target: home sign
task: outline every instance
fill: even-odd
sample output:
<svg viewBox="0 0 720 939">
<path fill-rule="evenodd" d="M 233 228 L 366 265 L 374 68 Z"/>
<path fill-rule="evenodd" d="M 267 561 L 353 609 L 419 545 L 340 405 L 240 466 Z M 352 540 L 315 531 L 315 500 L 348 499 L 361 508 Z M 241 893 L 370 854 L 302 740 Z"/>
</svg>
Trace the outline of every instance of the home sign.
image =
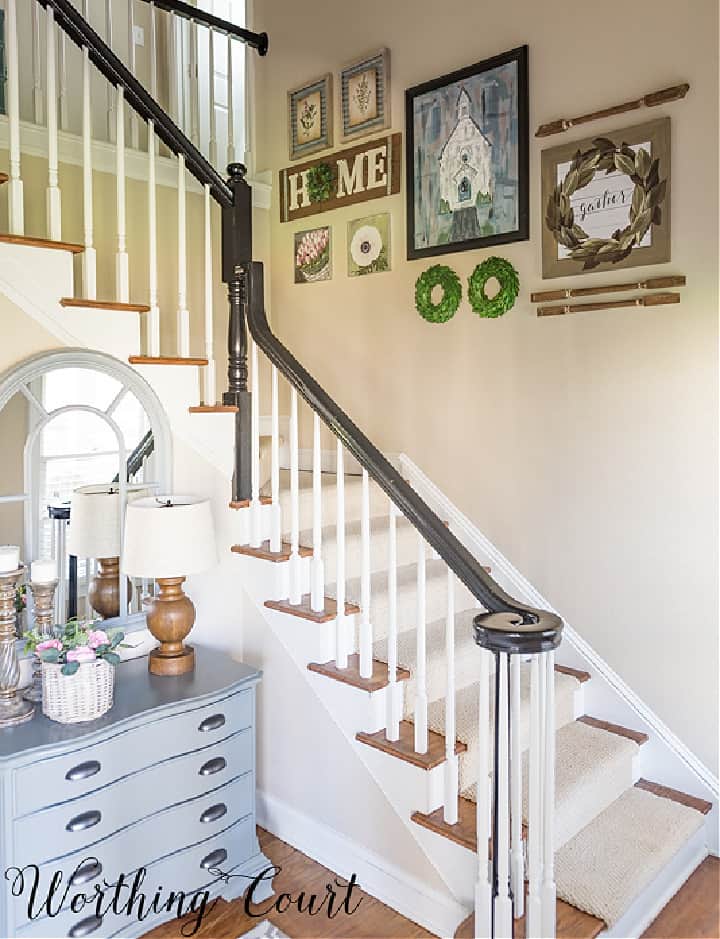
<svg viewBox="0 0 720 939">
<path fill-rule="evenodd" d="M 280 222 L 291 221 L 344 206 L 363 202 L 400 192 L 401 134 L 395 133 L 301 164 L 297 164 L 280 170 Z"/>
</svg>

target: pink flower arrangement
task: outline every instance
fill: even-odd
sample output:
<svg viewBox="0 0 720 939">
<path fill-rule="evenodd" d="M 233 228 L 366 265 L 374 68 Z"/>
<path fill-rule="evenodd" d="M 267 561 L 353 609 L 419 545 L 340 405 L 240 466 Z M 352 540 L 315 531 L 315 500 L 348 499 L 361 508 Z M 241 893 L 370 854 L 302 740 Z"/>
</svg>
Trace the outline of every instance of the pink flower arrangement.
<svg viewBox="0 0 720 939">
<path fill-rule="evenodd" d="M 87 646 L 81 646 L 67 651 L 66 656 L 66 661 L 70 662 L 74 661 L 80 663 L 95 661 L 96 657 L 96 654 L 94 649 Z"/>
<path fill-rule="evenodd" d="M 61 652 L 62 648 L 62 643 L 57 639 L 49 639 L 39 643 L 35 647 L 35 651 L 39 653 L 44 650 L 51 649 L 56 649 Z"/>
<path fill-rule="evenodd" d="M 61 665 L 63 675 L 72 675 L 83 665 L 101 659 L 114 666 L 120 662 L 118 650 L 125 635 L 120 631 L 114 629 L 111 634 L 103 629 L 95 627 L 95 622 L 86 623 L 73 620 L 62 626 L 56 626 L 53 630 L 54 635 L 49 638 L 41 634 L 31 632 L 27 634 L 26 651 L 34 651 L 44 663 Z"/>
<path fill-rule="evenodd" d="M 103 629 L 89 631 L 87 644 L 92 651 L 96 649 L 100 646 L 111 642 L 107 634 Z"/>
</svg>

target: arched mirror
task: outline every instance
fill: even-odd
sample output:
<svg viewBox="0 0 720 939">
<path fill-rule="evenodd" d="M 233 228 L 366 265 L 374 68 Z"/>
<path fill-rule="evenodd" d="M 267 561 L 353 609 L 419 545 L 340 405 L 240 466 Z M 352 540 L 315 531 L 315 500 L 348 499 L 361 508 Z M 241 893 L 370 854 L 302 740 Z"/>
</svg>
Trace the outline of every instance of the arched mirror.
<svg viewBox="0 0 720 939">
<path fill-rule="evenodd" d="M 58 623 L 73 617 L 88 618 L 98 615 L 126 624 L 141 613 L 141 594 L 151 592 L 153 585 L 118 577 L 122 553 L 122 532 L 125 504 L 134 497 L 171 490 L 171 442 L 166 416 L 152 389 L 136 372 L 110 356 L 83 350 L 63 350 L 31 358 L 0 378 L 0 438 L 4 457 L 0 462 L 0 542 L 20 546 L 20 555 L 27 567 L 37 559 L 53 560 L 58 581 L 55 596 L 55 618 Z"/>
</svg>

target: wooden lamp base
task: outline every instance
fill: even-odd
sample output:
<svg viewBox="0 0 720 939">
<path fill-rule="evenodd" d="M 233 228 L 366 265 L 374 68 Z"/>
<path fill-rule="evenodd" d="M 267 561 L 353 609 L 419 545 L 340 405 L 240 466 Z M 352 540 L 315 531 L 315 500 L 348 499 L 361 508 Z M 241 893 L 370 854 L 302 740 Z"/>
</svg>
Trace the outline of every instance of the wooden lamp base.
<svg viewBox="0 0 720 939">
<path fill-rule="evenodd" d="M 98 558 L 98 569 L 96 575 L 90 582 L 88 593 L 88 599 L 92 608 L 104 619 L 116 617 L 120 614 L 120 587 L 119 556 L 109 558 Z M 131 594 L 131 585 L 128 579 L 128 590 L 126 595 L 129 600 Z"/>
<path fill-rule="evenodd" d="M 195 606 L 184 592 L 182 586 L 186 577 L 176 578 L 156 578 L 159 594 L 145 599 L 143 604 L 146 614 L 148 627 L 153 636 L 160 642 L 160 646 L 150 653 L 148 666 L 151 673 L 164 676 L 186 674 L 195 668 L 195 653 L 192 647 L 184 645 L 183 641 L 190 632 L 195 620 Z"/>
</svg>

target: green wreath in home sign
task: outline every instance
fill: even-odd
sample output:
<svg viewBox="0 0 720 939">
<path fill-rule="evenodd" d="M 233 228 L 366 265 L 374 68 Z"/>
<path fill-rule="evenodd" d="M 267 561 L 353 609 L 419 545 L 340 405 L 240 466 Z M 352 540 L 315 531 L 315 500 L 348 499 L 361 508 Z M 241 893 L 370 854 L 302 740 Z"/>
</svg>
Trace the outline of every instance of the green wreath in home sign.
<svg viewBox="0 0 720 939">
<path fill-rule="evenodd" d="M 472 310 L 481 317 L 496 318 L 504 314 L 513 307 L 519 292 L 519 278 L 516 270 L 511 263 L 501 257 L 491 257 L 476 266 L 469 279 L 468 286 L 468 297 Z M 494 297 L 489 298 L 485 292 L 485 286 L 490 278 L 495 278 L 501 287 Z"/>
<path fill-rule="evenodd" d="M 444 323 L 453 317 L 459 307 L 462 291 L 460 279 L 452 269 L 443 265 L 433 265 L 421 274 L 418 278 L 415 285 L 415 305 L 418 312 L 426 321 L 433 323 Z M 442 288 L 442 297 L 435 303 L 432 298 L 433 289 L 438 286 Z"/>
</svg>

